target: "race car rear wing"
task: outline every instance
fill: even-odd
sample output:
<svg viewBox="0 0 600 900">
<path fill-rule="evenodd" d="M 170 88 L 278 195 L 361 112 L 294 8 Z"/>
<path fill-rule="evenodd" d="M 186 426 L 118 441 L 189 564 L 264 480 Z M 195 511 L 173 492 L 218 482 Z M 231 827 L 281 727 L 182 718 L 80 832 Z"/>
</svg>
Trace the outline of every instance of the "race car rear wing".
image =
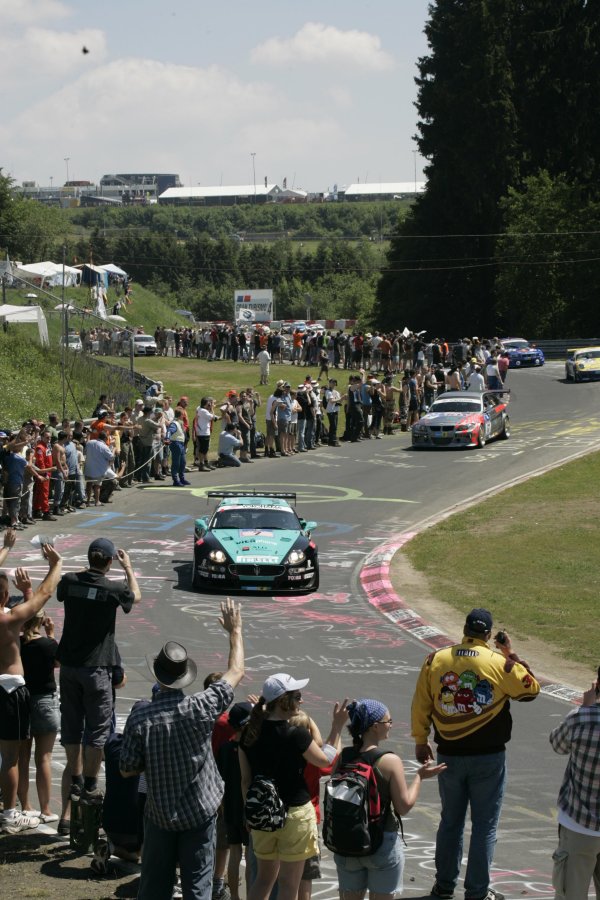
<svg viewBox="0 0 600 900">
<path fill-rule="evenodd" d="M 254 497 L 277 498 L 291 500 L 296 503 L 296 492 L 277 492 L 259 491 L 255 490 L 231 491 L 224 490 L 222 491 L 208 491 L 206 495 L 209 498 L 221 498 Z"/>
</svg>

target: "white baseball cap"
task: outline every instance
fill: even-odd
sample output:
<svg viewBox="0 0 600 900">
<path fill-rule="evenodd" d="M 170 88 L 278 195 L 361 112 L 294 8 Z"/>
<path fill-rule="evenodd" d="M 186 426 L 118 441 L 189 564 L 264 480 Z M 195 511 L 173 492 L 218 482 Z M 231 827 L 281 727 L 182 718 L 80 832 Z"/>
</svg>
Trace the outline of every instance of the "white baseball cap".
<svg viewBox="0 0 600 900">
<path fill-rule="evenodd" d="M 288 674 L 284 673 L 278 673 L 267 678 L 263 686 L 262 695 L 267 703 L 274 701 L 286 693 L 289 692 L 303 689 L 309 682 L 309 678 L 297 680 Z"/>
</svg>

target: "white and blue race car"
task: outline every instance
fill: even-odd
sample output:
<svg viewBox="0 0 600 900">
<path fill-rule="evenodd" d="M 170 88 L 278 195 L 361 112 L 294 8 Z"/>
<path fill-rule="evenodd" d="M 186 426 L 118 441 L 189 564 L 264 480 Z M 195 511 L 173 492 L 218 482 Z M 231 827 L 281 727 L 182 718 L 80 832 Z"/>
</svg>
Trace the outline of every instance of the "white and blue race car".
<svg viewBox="0 0 600 900">
<path fill-rule="evenodd" d="M 319 588 L 318 548 L 310 535 L 317 523 L 300 518 L 289 501 L 296 501 L 296 493 L 259 493 L 251 491 L 209 491 L 207 497 L 219 499 L 213 514 L 196 520 L 194 534 L 193 588 L 204 590 L 308 594 Z"/>
</svg>

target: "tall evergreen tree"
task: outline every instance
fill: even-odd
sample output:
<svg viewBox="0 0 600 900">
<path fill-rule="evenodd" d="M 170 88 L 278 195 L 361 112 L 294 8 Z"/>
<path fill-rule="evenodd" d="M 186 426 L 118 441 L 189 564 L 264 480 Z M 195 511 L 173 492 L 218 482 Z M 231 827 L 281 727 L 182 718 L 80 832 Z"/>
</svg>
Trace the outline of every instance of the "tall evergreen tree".
<svg viewBox="0 0 600 900">
<path fill-rule="evenodd" d="M 391 245 L 387 269 L 380 280 L 376 318 L 381 327 L 406 325 L 454 334 L 467 329 L 487 332 L 493 325 L 494 235 L 502 229 L 498 202 L 517 175 L 516 121 L 514 108 L 512 74 L 507 52 L 515 0 L 440 0 L 431 6 L 426 32 L 431 53 L 419 60 L 418 95 L 417 106 L 420 118 L 417 142 L 421 155 L 428 160 L 426 193 L 418 199 Z"/>
</svg>

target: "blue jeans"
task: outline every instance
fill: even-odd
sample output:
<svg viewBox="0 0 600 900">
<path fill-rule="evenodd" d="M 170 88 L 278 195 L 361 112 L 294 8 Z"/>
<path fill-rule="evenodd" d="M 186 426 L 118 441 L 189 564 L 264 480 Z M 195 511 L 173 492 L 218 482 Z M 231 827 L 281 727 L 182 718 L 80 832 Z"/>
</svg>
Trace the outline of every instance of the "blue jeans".
<svg viewBox="0 0 600 900">
<path fill-rule="evenodd" d="M 436 881 L 440 888 L 454 890 L 458 879 L 463 851 L 463 834 L 467 808 L 470 804 L 472 828 L 464 886 L 466 899 L 486 897 L 490 882 L 490 873 L 496 841 L 496 831 L 501 809 L 506 779 L 505 752 L 486 755 L 448 756 L 438 753 L 438 763 L 445 763 L 448 768 L 437 777 L 442 807 L 441 819 L 436 838 Z"/>
<path fill-rule="evenodd" d="M 176 483 L 185 479 L 185 467 L 186 459 L 185 448 L 183 442 L 177 442 L 173 441 L 170 446 L 171 450 L 171 473 L 174 483 Z"/>
<path fill-rule="evenodd" d="M 305 449 L 305 442 L 304 444 L 305 437 L 306 421 L 303 417 L 303 419 L 298 419 L 297 426 L 297 448 L 300 452 Z"/>
<path fill-rule="evenodd" d="M 179 863 L 183 896 L 188 900 L 210 900 L 212 893 L 212 879 L 214 863 L 215 829 L 216 816 L 206 821 L 199 829 L 175 832 L 161 829 L 145 817 L 144 822 L 144 836 L 141 877 L 137 896 L 139 900 L 171 900 L 176 876 L 176 865 Z"/>
</svg>

